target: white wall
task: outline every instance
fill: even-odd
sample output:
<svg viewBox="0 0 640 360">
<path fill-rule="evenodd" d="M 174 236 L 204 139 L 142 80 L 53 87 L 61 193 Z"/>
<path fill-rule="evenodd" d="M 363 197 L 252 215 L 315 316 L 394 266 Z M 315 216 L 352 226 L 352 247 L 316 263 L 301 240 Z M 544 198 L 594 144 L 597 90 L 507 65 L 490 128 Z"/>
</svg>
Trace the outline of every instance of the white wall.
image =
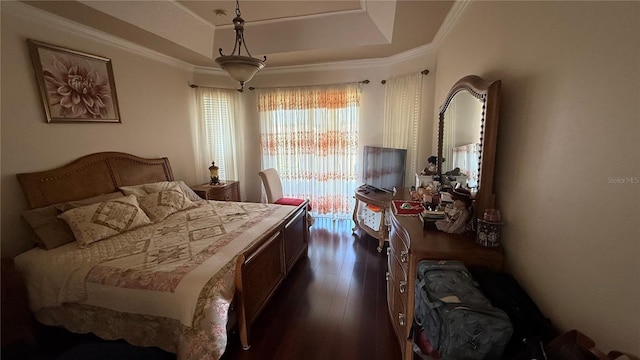
<svg viewBox="0 0 640 360">
<path fill-rule="evenodd" d="M 439 49 L 435 101 L 441 103 L 453 83 L 464 75 L 477 74 L 488 80 L 502 79 L 502 101 L 498 139 L 496 185 L 499 205 L 506 222 L 503 239 L 508 267 L 522 283 L 545 313 L 562 330 L 577 328 L 591 336 L 602 350 L 615 348 L 640 354 L 640 130 L 640 2 L 498 2 L 471 2 Z"/>
<path fill-rule="evenodd" d="M 3 1 L 1 31 L 2 68 L 1 145 L 1 166 L 2 256 L 11 256 L 26 249 L 30 244 L 25 239 L 25 229 L 19 217 L 26 204 L 16 177 L 16 173 L 40 171 L 63 165 L 81 156 L 100 151 L 121 151 L 144 157 L 158 157 L 167 156 L 170 160 L 175 177 L 191 183 L 195 181 L 193 148 L 191 139 L 192 91 L 189 87 L 191 72 L 176 66 L 149 59 L 103 41 L 97 41 L 90 36 L 83 36 L 50 21 L 51 16 L 41 17 L 40 13 L 21 3 Z M 122 124 L 81 123 L 77 124 L 47 123 L 27 46 L 28 38 L 110 58 L 112 62 Z"/>
</svg>

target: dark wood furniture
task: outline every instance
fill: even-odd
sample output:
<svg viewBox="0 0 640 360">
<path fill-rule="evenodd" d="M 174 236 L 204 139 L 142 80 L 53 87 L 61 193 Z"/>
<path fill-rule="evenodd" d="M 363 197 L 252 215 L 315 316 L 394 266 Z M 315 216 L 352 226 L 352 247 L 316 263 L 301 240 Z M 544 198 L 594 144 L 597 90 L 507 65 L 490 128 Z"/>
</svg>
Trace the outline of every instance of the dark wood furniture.
<svg viewBox="0 0 640 360">
<path fill-rule="evenodd" d="M 222 181 L 221 184 L 211 185 L 206 183 L 192 187 L 192 190 L 197 194 L 203 199 L 207 200 L 230 201 L 234 201 L 239 202 L 240 198 L 239 181 L 227 180 L 229 181 Z"/>
<path fill-rule="evenodd" d="M 166 157 L 157 159 L 147 159 L 120 152 L 101 152 L 82 157 L 62 167 L 41 172 L 18 174 L 17 177 L 27 201 L 29 208 L 37 208 L 69 201 L 78 200 L 117 191 L 120 186 L 136 185 L 161 181 L 173 181 L 174 179 L 169 161 Z M 309 203 L 305 201 L 277 226 L 270 231 L 261 235 L 252 247 L 240 254 L 236 264 L 236 290 L 233 307 L 236 311 L 242 346 L 245 350 L 249 348 L 250 327 L 296 261 L 307 254 L 308 244 L 307 207 Z M 91 314 L 84 314 L 87 321 L 91 321 Z M 126 340 L 126 334 L 121 335 Z M 68 308 L 64 311 L 73 311 Z"/>
<path fill-rule="evenodd" d="M 387 294 L 388 307 L 395 332 L 400 344 L 404 360 L 413 360 L 412 340 L 408 338 L 413 319 L 416 272 L 417 264 L 422 260 L 460 260 L 469 268 L 479 267 L 501 271 L 503 264 L 503 247 L 483 247 L 475 242 L 476 233 L 450 234 L 433 229 L 433 225 L 425 227 L 419 216 L 398 216 L 391 211 L 388 255 Z M 452 149 L 461 140 L 462 144 L 479 143 L 478 187 L 474 202 L 477 219 L 482 217 L 485 210 L 495 207 L 494 174 L 501 81 L 486 81 L 474 74 L 459 79 L 451 88 L 439 110 L 439 118 L 437 176 L 443 184 L 447 183 L 446 171 L 443 171 L 444 150 Z M 478 111 L 456 111 L 454 104 L 460 101 L 466 102 L 465 97 L 474 99 L 476 106 L 464 107 L 464 109 L 472 108 Z M 475 135 L 463 140 L 456 138 L 460 130 L 466 130 L 465 135 Z M 452 159 L 446 159 L 450 167 L 453 163 Z M 455 142 L 449 143 L 451 137 L 455 137 Z"/>
<path fill-rule="evenodd" d="M 33 325 L 33 319 L 29 311 L 28 304 L 28 298 L 24 284 L 20 275 L 15 269 L 12 258 L 2 257 L 0 274 L 1 274 L 1 342 L 3 348 L 21 341 L 30 344 L 35 343 L 35 331 Z"/>
<path fill-rule="evenodd" d="M 439 110 L 438 155 L 437 175 L 441 178 L 446 171 L 443 171 L 443 155 L 444 147 L 450 147 L 454 144 L 445 144 L 445 133 L 449 132 L 458 133 L 461 127 L 469 127 L 469 122 L 478 122 L 477 133 L 480 146 L 477 193 L 474 200 L 477 218 L 482 218 L 485 210 L 495 206 L 494 174 L 498 129 L 501 86 L 501 80 L 487 81 L 475 75 L 469 75 L 460 79 L 453 85 Z M 469 114 L 465 112 L 447 111 L 455 98 L 466 95 L 476 99 L 479 103 L 477 112 Z M 449 166 L 453 165 L 452 159 L 446 159 Z M 461 112 L 467 116 L 460 116 Z"/>
<path fill-rule="evenodd" d="M 377 239 L 379 243 L 377 248 L 377 252 L 381 252 L 385 242 L 388 238 L 389 229 L 385 221 L 386 214 L 390 209 L 391 201 L 395 199 L 404 199 L 408 198 L 408 190 L 404 188 L 399 189 L 395 194 L 379 190 L 377 191 L 370 187 L 364 185 L 356 189 L 354 197 L 356 201 L 353 214 L 353 218 L 354 226 L 351 232 L 355 232 L 359 228 L 363 230 L 371 236 Z M 380 218 L 376 220 L 378 230 L 373 229 L 372 224 L 364 218 L 362 211 L 366 211 L 360 207 L 367 205 L 372 205 L 380 208 L 380 212 L 376 216 Z"/>
<path fill-rule="evenodd" d="M 499 247 L 484 247 L 475 243 L 475 233 L 457 234 L 450 234 L 436 230 L 425 230 L 423 223 L 418 216 L 399 216 L 390 211 L 390 229 L 388 255 L 387 292 L 387 298 L 389 314 L 405 360 L 413 360 L 412 341 L 408 339 L 414 312 L 414 305 L 416 270 L 418 262 L 425 259 L 440 260 L 460 260 L 469 268 L 481 267 L 496 270 L 501 270 L 503 265 L 503 249 Z"/>
</svg>

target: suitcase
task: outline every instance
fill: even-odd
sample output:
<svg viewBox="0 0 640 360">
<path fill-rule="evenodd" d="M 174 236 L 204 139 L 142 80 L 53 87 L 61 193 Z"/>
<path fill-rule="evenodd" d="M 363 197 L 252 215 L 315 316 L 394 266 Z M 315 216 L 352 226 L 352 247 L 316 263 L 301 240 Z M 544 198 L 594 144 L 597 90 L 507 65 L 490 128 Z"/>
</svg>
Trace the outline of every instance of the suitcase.
<svg viewBox="0 0 640 360">
<path fill-rule="evenodd" d="M 477 359 L 500 359 L 513 331 L 509 318 L 503 310 L 492 306 L 480 290 L 463 263 L 451 260 L 445 261 L 423 260 L 418 263 L 415 296 L 414 329 L 418 333 L 423 332 L 432 350 L 428 356 L 444 360 Z"/>
</svg>

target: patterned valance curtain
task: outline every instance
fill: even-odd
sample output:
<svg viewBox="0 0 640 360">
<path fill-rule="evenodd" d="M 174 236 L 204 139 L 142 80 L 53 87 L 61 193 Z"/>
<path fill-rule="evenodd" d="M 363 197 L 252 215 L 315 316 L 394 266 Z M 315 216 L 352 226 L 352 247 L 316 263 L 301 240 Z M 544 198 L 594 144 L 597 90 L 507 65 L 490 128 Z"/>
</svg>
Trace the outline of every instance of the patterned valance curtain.
<svg viewBox="0 0 640 360">
<path fill-rule="evenodd" d="M 260 120 L 262 160 L 262 168 L 274 168 L 279 172 L 285 197 L 302 198 L 309 199 L 314 213 L 318 215 L 328 215 L 336 217 L 347 217 L 354 207 L 353 193 L 359 179 L 356 166 L 358 147 L 358 131 L 360 96 L 360 88 L 358 84 L 290 88 L 258 89 L 258 108 Z"/>
<path fill-rule="evenodd" d="M 239 117 L 239 93 L 235 90 L 198 87 L 196 91 L 196 99 L 198 115 L 196 143 L 195 149 L 196 157 L 196 172 L 198 179 L 207 180 L 211 177 L 208 168 L 213 160 L 219 168 L 219 177 L 223 180 L 238 180 L 238 175 L 236 166 L 237 156 L 236 142 Z"/>
<path fill-rule="evenodd" d="M 423 74 L 418 73 L 391 79 L 386 81 L 383 132 L 383 146 L 393 148 L 407 149 L 407 166 L 405 174 L 405 183 L 412 179 L 413 174 L 416 173 L 417 155 L 417 144 L 421 110 L 422 96 L 422 82 Z"/>
</svg>

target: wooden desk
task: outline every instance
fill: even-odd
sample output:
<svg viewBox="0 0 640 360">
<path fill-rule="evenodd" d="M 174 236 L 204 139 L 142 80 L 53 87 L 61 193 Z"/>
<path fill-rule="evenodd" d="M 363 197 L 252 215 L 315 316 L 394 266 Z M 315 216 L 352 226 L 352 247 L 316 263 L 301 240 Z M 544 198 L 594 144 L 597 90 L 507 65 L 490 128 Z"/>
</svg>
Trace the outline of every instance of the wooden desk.
<svg viewBox="0 0 640 360">
<path fill-rule="evenodd" d="M 503 265 L 503 247 L 484 247 L 475 243 L 475 233 L 459 234 L 450 234 L 436 230 L 425 230 L 422 222 L 418 216 L 398 216 L 391 211 L 389 215 L 391 229 L 389 237 L 387 282 L 387 298 L 389 312 L 395 333 L 400 344 L 404 360 L 413 360 L 412 341 L 408 340 L 414 314 L 416 270 L 419 262 L 426 259 L 437 260 L 458 260 L 463 262 L 467 267 L 472 268 L 480 267 L 495 270 L 501 270 Z"/>
</svg>

